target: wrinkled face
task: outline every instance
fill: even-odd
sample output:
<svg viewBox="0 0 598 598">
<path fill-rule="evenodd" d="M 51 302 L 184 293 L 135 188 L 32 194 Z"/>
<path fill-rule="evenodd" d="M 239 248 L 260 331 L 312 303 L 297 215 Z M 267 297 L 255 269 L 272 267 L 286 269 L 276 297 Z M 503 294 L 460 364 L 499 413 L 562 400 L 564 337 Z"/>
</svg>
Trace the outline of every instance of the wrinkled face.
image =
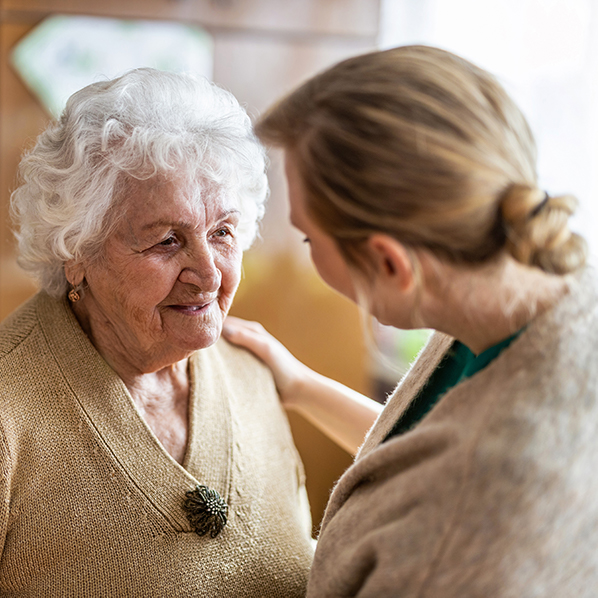
<svg viewBox="0 0 598 598">
<path fill-rule="evenodd" d="M 240 279 L 242 255 L 237 237 L 237 228 L 240 218 L 239 209 L 234 200 L 218 189 L 202 187 L 183 179 L 157 177 L 149 181 L 131 181 L 126 197 L 120 205 L 123 211 L 115 230 L 105 243 L 102 256 L 83 267 L 87 286 L 84 297 L 76 306 L 78 311 L 84 311 L 88 332 L 101 354 L 109 353 L 114 358 L 127 359 L 140 371 L 153 371 L 188 356 L 193 351 L 210 346 L 219 338 L 224 319 L 230 307 Z"/>
<path fill-rule="evenodd" d="M 334 239 L 319 228 L 306 210 L 305 193 L 294 159 L 292 152 L 286 151 L 285 156 L 285 168 L 288 185 L 291 224 L 307 236 L 305 240 L 309 243 L 312 261 L 321 278 L 331 287 L 351 300 L 356 301 L 355 292 L 349 269 Z"/>
</svg>

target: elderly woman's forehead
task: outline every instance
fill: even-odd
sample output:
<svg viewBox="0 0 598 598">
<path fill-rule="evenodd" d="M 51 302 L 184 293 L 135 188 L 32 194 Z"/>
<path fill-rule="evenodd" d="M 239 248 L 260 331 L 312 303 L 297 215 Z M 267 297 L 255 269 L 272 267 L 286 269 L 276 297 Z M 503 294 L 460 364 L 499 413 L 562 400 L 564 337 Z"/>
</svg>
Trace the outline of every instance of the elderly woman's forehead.
<svg viewBox="0 0 598 598">
<path fill-rule="evenodd" d="M 170 175 L 159 174 L 149 179 L 140 180 L 129 177 L 121 196 L 126 205 L 128 199 L 137 203 L 138 200 L 146 200 L 156 196 L 161 202 L 168 202 L 168 200 L 185 200 L 192 204 L 218 203 L 223 204 L 236 204 L 233 192 L 225 186 L 209 180 L 180 174 Z"/>
</svg>

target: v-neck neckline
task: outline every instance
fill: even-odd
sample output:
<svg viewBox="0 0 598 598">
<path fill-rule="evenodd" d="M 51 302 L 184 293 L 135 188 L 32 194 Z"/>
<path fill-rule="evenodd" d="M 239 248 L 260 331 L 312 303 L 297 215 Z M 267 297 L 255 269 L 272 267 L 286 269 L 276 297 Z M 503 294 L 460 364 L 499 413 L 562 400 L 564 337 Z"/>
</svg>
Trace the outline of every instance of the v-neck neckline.
<svg viewBox="0 0 598 598">
<path fill-rule="evenodd" d="M 485 350 L 476 356 L 466 345 L 456 339 L 424 384 L 415 395 L 412 401 L 403 412 L 385 438 L 384 441 L 403 434 L 417 426 L 426 416 L 443 398 L 448 392 L 465 380 L 475 375 L 486 367 L 522 333 L 522 329 Z"/>
<path fill-rule="evenodd" d="M 124 383 L 99 354 L 81 328 L 66 301 L 56 301 L 44 294 L 39 302 L 38 311 L 41 327 L 56 361 L 82 410 L 97 431 L 100 440 L 113 459 L 115 467 L 119 468 L 178 531 L 192 531 L 183 506 L 186 492 L 200 483 L 217 490 L 225 501 L 229 502 L 231 493 L 233 452 L 232 421 L 229 397 L 226 391 L 226 380 L 217 375 L 218 357 L 214 347 L 203 349 L 193 354 L 189 360 L 190 390 L 188 444 L 183 463 L 179 464 L 165 449 L 141 415 Z M 58 333 L 64 327 L 51 325 L 58 319 L 66 323 L 73 333 L 67 335 Z"/>
</svg>

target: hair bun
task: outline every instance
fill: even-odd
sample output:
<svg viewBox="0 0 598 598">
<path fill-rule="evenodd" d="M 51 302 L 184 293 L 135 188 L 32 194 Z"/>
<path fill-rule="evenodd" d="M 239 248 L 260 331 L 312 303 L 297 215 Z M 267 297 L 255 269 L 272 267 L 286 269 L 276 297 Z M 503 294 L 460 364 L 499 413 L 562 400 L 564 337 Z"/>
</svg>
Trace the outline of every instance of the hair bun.
<svg viewBox="0 0 598 598">
<path fill-rule="evenodd" d="M 536 266 L 548 272 L 559 274 L 565 274 L 576 270 L 586 262 L 587 247 L 584 239 L 570 230 L 568 220 L 575 211 L 578 201 L 571 195 L 565 195 L 552 197 L 538 189 L 523 185 L 512 185 L 502 197 L 500 208 L 505 230 L 507 251 L 521 263 Z"/>
</svg>

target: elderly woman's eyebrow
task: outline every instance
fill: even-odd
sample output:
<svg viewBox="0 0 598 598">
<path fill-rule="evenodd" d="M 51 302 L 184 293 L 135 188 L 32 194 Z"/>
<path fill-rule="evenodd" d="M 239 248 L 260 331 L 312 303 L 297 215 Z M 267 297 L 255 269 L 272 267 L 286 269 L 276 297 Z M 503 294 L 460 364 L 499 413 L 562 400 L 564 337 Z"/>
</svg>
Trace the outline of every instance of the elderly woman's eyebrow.
<svg viewBox="0 0 598 598">
<path fill-rule="evenodd" d="M 193 225 L 187 221 L 175 221 L 168 219 L 160 219 L 147 224 L 146 224 L 141 227 L 142 231 L 150 230 L 154 228 L 167 227 L 173 227 L 185 229 L 186 228 L 193 228 Z M 216 223 L 226 219 L 230 216 L 234 214 L 240 215 L 242 213 L 237 209 L 231 209 L 219 213 L 214 220 Z"/>
<path fill-rule="evenodd" d="M 223 210 L 219 215 L 216 220 L 223 220 L 230 216 L 231 215 L 235 214 L 237 215 L 241 215 L 241 211 L 238 209 L 231 209 L 227 210 Z"/>
</svg>

